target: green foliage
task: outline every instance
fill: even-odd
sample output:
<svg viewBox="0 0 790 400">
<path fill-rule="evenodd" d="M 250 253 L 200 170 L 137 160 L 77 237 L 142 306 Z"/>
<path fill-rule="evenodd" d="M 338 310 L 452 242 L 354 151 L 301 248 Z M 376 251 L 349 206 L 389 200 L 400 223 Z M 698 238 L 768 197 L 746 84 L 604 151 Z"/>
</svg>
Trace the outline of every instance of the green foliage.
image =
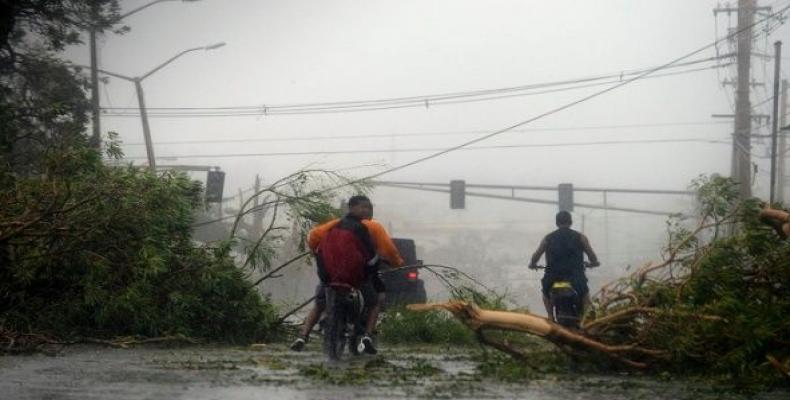
<svg viewBox="0 0 790 400">
<path fill-rule="evenodd" d="M 378 327 L 382 340 L 394 344 L 406 344 L 429 343 L 436 344 L 469 345 L 476 343 L 473 333 L 457 320 L 445 313 L 435 311 L 425 312 L 417 312 L 402 308 L 388 309 Z"/>
<path fill-rule="evenodd" d="M 190 238 L 195 209 L 201 204 L 202 188 L 182 174 L 158 173 L 131 168 L 114 168 L 103 165 L 101 153 L 90 144 L 86 134 L 88 103 L 85 94 L 87 83 L 81 72 L 54 56 L 67 45 L 79 43 L 79 32 L 91 27 L 100 31 L 117 22 L 118 0 L 74 0 L 40 1 L 0 1 L 0 189 L 0 325 L 5 331 L 44 332 L 59 336 L 167 335 L 175 334 L 232 341 L 256 340 L 270 333 L 276 316 L 272 306 L 252 289 L 230 255 L 229 246 L 210 249 L 196 246 Z M 117 159 L 121 154 L 116 134 L 110 133 L 106 154 Z"/>
<path fill-rule="evenodd" d="M 88 87 L 86 79 L 78 69 L 72 68 L 54 56 L 66 46 L 81 43 L 80 36 L 89 26 L 99 31 L 112 26 L 117 19 L 119 9 L 117 0 L 19 0 L 0 2 L 0 106 L 0 184 L 4 187 L 17 176 L 46 173 L 47 159 L 55 153 L 84 147 L 87 139 L 84 133 L 89 105 L 84 92 Z"/>
<path fill-rule="evenodd" d="M 630 320 L 620 320 L 602 333 L 598 332 L 599 338 L 610 343 L 637 343 L 646 348 L 667 350 L 668 355 L 662 362 L 664 368 L 682 373 L 699 373 L 727 383 L 738 383 L 742 388 L 787 383 L 786 377 L 768 363 L 769 356 L 781 361 L 790 360 L 790 262 L 790 243 L 780 238 L 771 227 L 759 221 L 760 204 L 756 199 L 736 203 L 737 187 L 731 180 L 714 176 L 700 178 L 693 184 L 697 188 L 702 216 L 698 225 L 706 229 L 689 230 L 678 224 L 670 224 L 670 252 L 677 256 L 668 260 L 664 267 L 647 276 L 638 273 L 622 282 L 621 297 L 629 300 L 598 311 L 610 314 L 636 306 L 654 310 L 648 314 L 638 314 Z"/>
<path fill-rule="evenodd" d="M 737 201 L 739 193 L 738 184 L 731 179 L 716 174 L 709 176 L 701 175 L 697 179 L 693 180 L 691 186 L 697 193 L 697 197 L 700 207 L 700 215 L 721 218 L 727 215 L 733 208 Z"/>
<path fill-rule="evenodd" d="M 242 203 L 230 228 L 229 238 L 219 244 L 235 251 L 244 257 L 242 267 L 250 277 L 255 273 L 266 273 L 270 271 L 278 256 L 288 247 L 289 241 L 297 239 L 296 247 L 300 252 L 305 250 L 307 233 L 317 223 L 321 223 L 341 215 L 342 211 L 331 204 L 337 204 L 338 196 L 343 190 L 352 193 L 364 193 L 368 187 L 368 183 L 351 181 L 336 172 L 324 170 L 300 170 L 254 192 Z"/>
<path fill-rule="evenodd" d="M 182 174 L 169 173 L 157 174 L 132 168 L 109 168 L 97 161 L 91 151 L 71 155 L 71 166 L 64 166 L 65 176 L 19 179 L 11 190 L 0 193 L 4 206 L 0 213 L 0 221 L 19 221 L 29 215 L 27 228 L 1 242 L 8 262 L 1 271 L 0 294 L 3 301 L 2 318 L 5 325 L 21 329 L 31 328 L 54 332 L 84 335 L 93 334 L 135 334 L 151 336 L 176 334 L 234 341 L 245 341 L 264 337 L 276 317 L 273 308 L 250 288 L 243 275 L 226 253 L 195 247 L 189 238 L 193 211 L 200 203 L 201 188 Z M 49 212 L 53 203 L 59 205 L 60 212 Z"/>
<path fill-rule="evenodd" d="M 742 380 L 757 383 L 779 382 L 782 376 L 768 364 L 766 356 L 772 355 L 782 360 L 790 359 L 790 318 L 790 259 L 790 243 L 779 240 L 769 228 L 747 223 L 744 219 L 743 228 L 737 235 L 716 241 L 693 269 L 686 284 L 682 287 L 673 308 L 693 313 L 720 316 L 723 320 L 697 320 L 690 324 L 679 319 L 676 324 L 682 334 L 675 336 L 672 341 L 675 357 L 683 364 L 704 365 L 707 371 L 729 380 L 732 374 Z M 756 211 L 752 209 L 748 220 L 757 220 Z"/>
<path fill-rule="evenodd" d="M 118 18 L 119 7 L 118 0 L 16 0 L 0 2 L 0 13 L 3 17 L 3 23 L 0 27 L 0 49 L 6 52 L 20 52 L 25 43 L 28 36 L 34 36 L 43 43 L 46 49 L 52 51 L 61 51 L 68 45 L 81 43 L 80 34 L 91 26 L 100 31 L 111 26 Z"/>
<path fill-rule="evenodd" d="M 485 293 L 472 286 L 465 285 L 463 286 L 451 286 L 450 288 L 451 298 L 454 300 L 473 303 L 479 306 L 479 307 L 491 310 L 507 310 L 508 293 L 499 293 L 489 290 L 488 289 Z"/>
<path fill-rule="evenodd" d="M 2 130 L 0 137 L 0 179 L 4 187 L 12 184 L 14 177 L 45 173 L 52 167 L 73 165 L 59 159 L 64 151 L 76 151 L 85 147 L 87 140 L 83 133 L 87 119 L 88 103 L 84 96 L 85 83 L 59 61 L 48 56 L 39 54 L 35 57 L 25 58 L 23 64 L 15 73 L 0 80 L 0 126 Z"/>
</svg>

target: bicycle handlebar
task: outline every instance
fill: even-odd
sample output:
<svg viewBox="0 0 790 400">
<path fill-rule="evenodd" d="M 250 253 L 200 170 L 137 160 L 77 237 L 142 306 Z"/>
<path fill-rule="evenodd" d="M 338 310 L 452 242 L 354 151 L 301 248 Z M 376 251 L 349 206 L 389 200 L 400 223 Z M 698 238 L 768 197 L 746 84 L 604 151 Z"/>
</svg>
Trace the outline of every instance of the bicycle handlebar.
<svg viewBox="0 0 790 400">
<path fill-rule="evenodd" d="M 584 261 L 583 264 L 586 269 L 591 269 L 600 266 L 600 264 L 594 266 L 593 264 L 587 261 Z M 540 265 L 536 265 L 532 266 L 528 266 L 529 269 L 537 270 L 542 269 L 546 269 L 546 266 Z"/>
</svg>

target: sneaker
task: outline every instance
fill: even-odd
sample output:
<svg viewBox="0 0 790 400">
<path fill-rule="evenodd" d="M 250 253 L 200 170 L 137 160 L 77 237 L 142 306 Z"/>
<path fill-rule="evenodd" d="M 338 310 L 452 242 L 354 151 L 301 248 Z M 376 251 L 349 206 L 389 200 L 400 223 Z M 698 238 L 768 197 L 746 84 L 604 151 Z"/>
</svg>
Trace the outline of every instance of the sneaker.
<svg viewBox="0 0 790 400">
<path fill-rule="evenodd" d="M 367 353 L 372 355 L 377 354 L 377 350 L 374 346 L 372 338 L 368 335 L 365 335 L 360 341 L 359 347 L 359 351 L 361 352 L 363 351 Z"/>
<path fill-rule="evenodd" d="M 305 339 L 301 337 L 295 339 L 293 343 L 290 345 L 290 349 L 297 352 L 302 351 L 306 343 Z"/>
</svg>

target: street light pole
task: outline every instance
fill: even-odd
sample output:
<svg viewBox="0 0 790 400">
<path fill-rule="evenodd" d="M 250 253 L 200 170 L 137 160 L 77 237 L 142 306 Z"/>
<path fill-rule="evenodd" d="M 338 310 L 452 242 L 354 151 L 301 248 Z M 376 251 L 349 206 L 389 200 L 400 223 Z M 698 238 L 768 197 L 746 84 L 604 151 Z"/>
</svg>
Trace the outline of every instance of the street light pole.
<svg viewBox="0 0 790 400">
<path fill-rule="evenodd" d="M 136 90 L 142 123 L 145 145 L 150 170 L 156 170 L 156 164 L 150 130 L 145 103 L 143 89 L 141 83 L 142 78 L 135 78 L 134 82 Z"/>
<path fill-rule="evenodd" d="M 779 93 L 781 74 L 781 52 L 782 42 L 777 40 L 774 44 L 775 48 L 775 52 L 774 56 L 775 60 L 774 83 L 773 100 L 772 134 L 771 161 L 770 180 L 770 204 L 772 207 L 776 199 L 775 192 L 777 170 L 776 172 L 777 144 L 779 113 Z"/>
<path fill-rule="evenodd" d="M 156 166 L 155 158 L 149 123 L 145 104 L 143 88 L 141 82 L 145 79 L 174 61 L 178 58 L 190 52 L 201 50 L 209 51 L 224 46 L 226 42 L 220 42 L 211 45 L 187 49 L 177 54 L 154 68 L 145 74 L 139 77 L 133 79 L 137 94 L 140 112 L 147 155 L 150 170 L 155 170 Z"/>
<path fill-rule="evenodd" d="M 139 107 L 149 167 L 154 171 L 156 167 L 155 156 L 152 141 L 142 85 L 142 81 L 174 61 L 178 58 L 190 52 L 201 50 L 210 51 L 225 46 L 226 42 L 220 42 L 200 47 L 191 48 L 183 51 L 170 58 L 143 75 L 136 77 L 131 77 L 108 71 L 99 69 L 92 69 L 92 73 L 98 72 L 132 82 L 135 86 Z"/>
<path fill-rule="evenodd" d="M 89 26 L 90 70 L 91 68 L 91 97 L 92 119 L 92 130 L 91 143 L 95 148 L 100 149 L 101 145 L 100 110 L 99 82 L 98 75 L 99 69 L 98 65 L 97 42 L 97 32 L 95 22 L 98 18 L 99 10 L 98 5 L 95 1 L 91 6 L 92 20 Z M 127 17 L 153 5 L 164 2 L 180 1 L 185 2 L 195 2 L 200 0 L 154 0 L 119 16 L 110 22 L 113 24 L 117 23 Z"/>
</svg>

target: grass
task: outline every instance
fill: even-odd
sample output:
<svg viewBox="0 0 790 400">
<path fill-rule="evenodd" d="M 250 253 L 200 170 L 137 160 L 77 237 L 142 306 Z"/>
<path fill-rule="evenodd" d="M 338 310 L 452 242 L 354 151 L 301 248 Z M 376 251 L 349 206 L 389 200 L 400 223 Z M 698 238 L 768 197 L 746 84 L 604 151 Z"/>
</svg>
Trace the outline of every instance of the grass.
<svg viewBox="0 0 790 400">
<path fill-rule="evenodd" d="M 378 327 L 381 341 L 391 344 L 417 344 L 421 343 L 457 345 L 468 346 L 476 343 L 473 333 L 461 323 L 445 313 L 433 311 L 429 312 L 416 312 L 401 308 L 394 308 L 387 311 Z"/>
</svg>

